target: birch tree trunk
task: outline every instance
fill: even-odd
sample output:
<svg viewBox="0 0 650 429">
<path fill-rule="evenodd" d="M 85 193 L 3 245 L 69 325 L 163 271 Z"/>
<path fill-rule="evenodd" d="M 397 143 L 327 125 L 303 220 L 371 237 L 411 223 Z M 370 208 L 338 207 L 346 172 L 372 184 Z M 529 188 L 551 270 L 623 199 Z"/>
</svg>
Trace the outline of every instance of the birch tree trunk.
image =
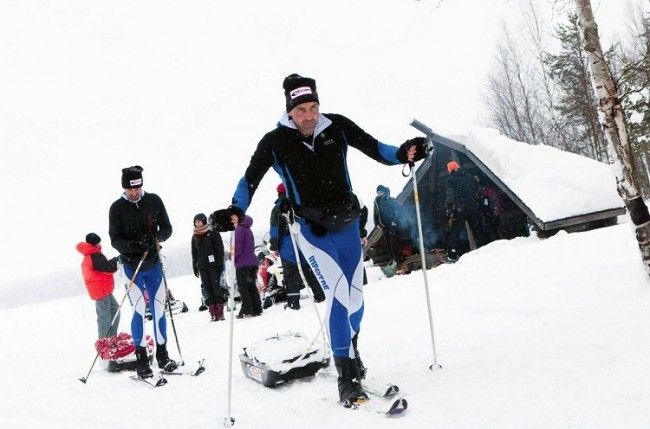
<svg viewBox="0 0 650 429">
<path fill-rule="evenodd" d="M 637 185 L 637 174 L 635 164 L 633 160 L 623 111 L 616 87 L 609 68 L 605 61 L 591 5 L 590 0 L 575 0 L 580 27 L 583 33 L 584 45 L 589 61 L 592 84 L 598 103 L 599 118 L 605 132 L 610 152 L 615 153 L 617 158 L 614 162 L 616 170 L 618 192 L 625 204 L 635 226 L 638 245 L 645 268 L 650 274 L 650 215 Z"/>
</svg>

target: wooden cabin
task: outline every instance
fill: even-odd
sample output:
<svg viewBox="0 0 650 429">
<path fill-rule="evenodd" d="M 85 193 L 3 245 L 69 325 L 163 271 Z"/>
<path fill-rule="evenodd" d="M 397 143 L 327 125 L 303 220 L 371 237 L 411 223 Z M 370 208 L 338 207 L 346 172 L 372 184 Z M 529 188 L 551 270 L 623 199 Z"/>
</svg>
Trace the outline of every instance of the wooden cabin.
<svg viewBox="0 0 650 429">
<path fill-rule="evenodd" d="M 617 194 L 615 179 L 609 166 L 587 158 L 543 145 L 531 145 L 506 138 L 494 130 L 477 128 L 467 135 L 446 137 L 438 134 L 415 119 L 411 125 L 426 135 L 433 144 L 433 152 L 416 170 L 423 232 L 428 266 L 442 264 L 446 251 L 446 237 L 449 227 L 446 209 L 448 171 L 446 165 L 451 160 L 455 160 L 478 180 L 481 187 L 495 190 L 500 206 L 498 217 L 491 227 L 490 234 L 493 239 L 510 239 L 535 233 L 545 238 L 561 230 L 576 232 L 615 224 L 618 216 L 625 213 L 623 202 Z M 382 266 L 394 259 L 386 235 L 381 228 L 376 227 L 370 233 L 363 253 L 377 265 Z M 398 260 L 407 261 L 403 271 L 421 267 L 417 236 L 410 236 L 404 235 L 404 241 L 413 245 L 399 248 L 406 254 L 398 255 Z M 396 198 L 404 208 L 407 217 L 415 219 L 412 181 L 408 181 Z"/>
</svg>

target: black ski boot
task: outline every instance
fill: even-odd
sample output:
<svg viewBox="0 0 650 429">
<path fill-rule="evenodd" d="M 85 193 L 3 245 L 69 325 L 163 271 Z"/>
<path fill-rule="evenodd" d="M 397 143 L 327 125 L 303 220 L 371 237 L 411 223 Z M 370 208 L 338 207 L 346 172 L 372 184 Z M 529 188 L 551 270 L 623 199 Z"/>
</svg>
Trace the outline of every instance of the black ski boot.
<svg viewBox="0 0 650 429">
<path fill-rule="evenodd" d="M 339 357 L 334 357 L 336 368 L 339 376 L 338 379 L 338 386 L 340 402 L 346 407 L 350 407 L 368 401 L 368 396 L 363 390 L 359 381 L 360 380 L 358 372 L 357 363 L 355 359 Z"/>
<path fill-rule="evenodd" d="M 167 372 L 172 372 L 178 368 L 178 364 L 173 360 L 169 358 L 168 353 L 166 349 L 166 344 L 157 344 L 156 351 L 156 358 L 158 363 L 158 367 L 163 370 Z"/>
<path fill-rule="evenodd" d="M 287 297 L 287 303 L 284 308 L 289 308 L 293 310 L 300 310 L 300 297 L 299 293 L 295 294 L 288 294 Z"/>
<path fill-rule="evenodd" d="M 365 379 L 367 370 L 362 361 L 357 347 L 358 335 L 357 333 L 352 339 L 353 348 L 356 356 L 356 362 L 359 375 L 359 379 L 361 380 Z"/>
<path fill-rule="evenodd" d="M 136 349 L 136 372 L 138 377 L 143 379 L 153 377 L 153 372 L 149 365 L 149 358 L 145 347 L 137 346 Z"/>
</svg>

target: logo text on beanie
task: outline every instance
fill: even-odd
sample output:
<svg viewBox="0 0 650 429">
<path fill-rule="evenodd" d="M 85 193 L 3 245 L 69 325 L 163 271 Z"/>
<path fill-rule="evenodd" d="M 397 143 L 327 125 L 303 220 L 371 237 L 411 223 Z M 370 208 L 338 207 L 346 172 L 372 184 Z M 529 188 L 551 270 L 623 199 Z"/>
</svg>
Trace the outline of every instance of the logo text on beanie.
<svg viewBox="0 0 650 429">
<path fill-rule="evenodd" d="M 131 187 L 140 186 L 142 185 L 142 180 L 140 177 L 139 179 L 135 179 L 131 180 L 130 181 L 129 183 Z"/>
<path fill-rule="evenodd" d="M 313 94 L 312 89 L 308 86 L 304 86 L 295 89 L 289 93 L 290 96 L 292 100 L 300 96 Z"/>
</svg>

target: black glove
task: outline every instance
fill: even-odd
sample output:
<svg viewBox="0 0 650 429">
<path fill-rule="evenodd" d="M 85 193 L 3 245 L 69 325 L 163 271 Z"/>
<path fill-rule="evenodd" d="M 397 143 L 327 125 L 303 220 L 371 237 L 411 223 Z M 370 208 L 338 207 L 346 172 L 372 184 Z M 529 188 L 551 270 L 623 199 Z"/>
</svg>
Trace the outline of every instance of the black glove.
<svg viewBox="0 0 650 429">
<path fill-rule="evenodd" d="M 240 221 L 244 216 L 244 211 L 240 208 L 234 205 L 232 205 L 227 208 L 215 211 L 209 216 L 208 223 L 209 227 L 212 231 L 223 232 L 230 231 L 234 230 L 234 226 L 231 221 L 231 215 L 233 214 L 237 215 Z"/>
<path fill-rule="evenodd" d="M 133 240 L 128 243 L 128 245 L 129 251 L 135 253 L 143 253 L 148 250 L 145 246 L 138 241 Z"/>
<path fill-rule="evenodd" d="M 408 163 L 407 152 L 412 146 L 416 146 L 416 151 L 412 162 L 416 162 L 427 157 L 432 150 L 432 144 L 427 138 L 423 137 L 418 137 L 407 140 L 399 147 L 397 154 L 397 159 L 402 163 Z"/>
<path fill-rule="evenodd" d="M 155 249 L 157 245 L 157 241 L 155 236 L 152 234 L 144 234 L 146 235 L 142 236 L 139 242 L 146 250 L 150 250 L 150 251 Z"/>
<path fill-rule="evenodd" d="M 287 213 L 291 211 L 292 205 L 291 201 L 287 198 L 282 198 L 279 205 L 279 209 L 281 213 Z"/>
</svg>

